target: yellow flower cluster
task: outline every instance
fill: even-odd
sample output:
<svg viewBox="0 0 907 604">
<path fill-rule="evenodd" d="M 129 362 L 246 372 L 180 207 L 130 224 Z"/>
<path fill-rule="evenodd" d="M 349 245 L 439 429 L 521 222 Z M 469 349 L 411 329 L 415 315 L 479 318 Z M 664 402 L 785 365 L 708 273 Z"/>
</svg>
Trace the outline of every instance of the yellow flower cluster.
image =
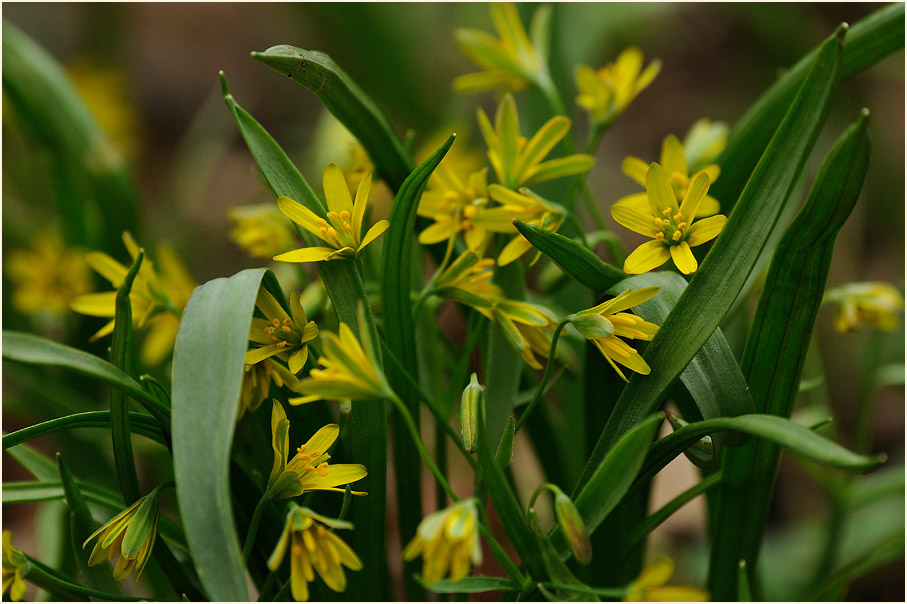
<svg viewBox="0 0 907 604">
<path fill-rule="evenodd" d="M 410 561 L 421 555 L 423 559 L 422 578 L 427 584 L 436 583 L 449 574 L 451 581 L 456 582 L 466 577 L 472 564 L 474 566 L 482 563 L 482 553 L 479 535 L 479 523 L 476 499 L 469 499 L 433 513 L 423 519 L 419 525 L 416 534 L 403 551 L 404 560 Z"/>
<path fill-rule="evenodd" d="M 58 233 L 46 231 L 35 236 L 29 249 L 15 249 L 8 252 L 5 262 L 5 272 L 13 285 L 12 302 L 15 308 L 24 314 L 33 315 L 47 314 L 51 316 L 61 316 L 68 312 L 71 301 L 91 290 L 91 274 L 85 261 L 83 252 L 74 248 L 66 248 Z"/>
</svg>

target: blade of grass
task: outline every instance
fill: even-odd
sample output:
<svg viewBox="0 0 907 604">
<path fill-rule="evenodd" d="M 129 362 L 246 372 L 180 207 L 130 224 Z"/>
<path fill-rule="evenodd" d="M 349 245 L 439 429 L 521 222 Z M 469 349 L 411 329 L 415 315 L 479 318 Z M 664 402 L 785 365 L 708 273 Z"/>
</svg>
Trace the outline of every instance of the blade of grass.
<svg viewBox="0 0 907 604">
<path fill-rule="evenodd" d="M 9 434 L 3 435 L 2 444 L 3 450 L 42 436 L 62 430 L 81 428 L 104 428 L 109 429 L 111 424 L 111 416 L 110 411 L 95 411 L 69 415 L 30 426 Z M 129 412 L 130 426 L 132 432 L 146 437 L 161 444 L 165 444 L 165 437 L 157 421 L 151 416 L 134 412 Z"/>
</svg>

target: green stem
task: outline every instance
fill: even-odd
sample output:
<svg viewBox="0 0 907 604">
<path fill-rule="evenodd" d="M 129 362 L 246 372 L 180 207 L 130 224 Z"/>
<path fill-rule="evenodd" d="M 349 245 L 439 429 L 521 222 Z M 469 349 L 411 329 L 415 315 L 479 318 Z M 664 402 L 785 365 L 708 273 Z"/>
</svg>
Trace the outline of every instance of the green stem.
<svg viewBox="0 0 907 604">
<path fill-rule="evenodd" d="M 492 535 L 488 527 L 487 516 L 483 506 L 478 506 L 482 517 L 479 526 L 480 531 L 485 539 L 493 556 L 504 571 L 510 577 L 525 590 L 531 585 L 530 580 L 521 572 L 517 566 Z"/>
<path fill-rule="evenodd" d="M 475 471 L 478 467 L 477 463 L 465 448 L 459 436 L 447 422 L 442 412 L 424 391 L 418 383 L 408 372 L 402 364 L 390 350 L 385 341 L 381 338 L 381 343 L 386 356 L 392 363 L 429 409 L 436 420 L 437 424 L 457 446 L 465 458 L 470 464 Z"/>
<path fill-rule="evenodd" d="M 872 419 L 874 408 L 875 375 L 881 359 L 882 349 L 882 334 L 874 330 L 869 339 L 869 346 L 867 346 L 861 379 L 858 407 L 854 424 L 853 439 L 853 449 L 856 453 L 868 454 L 872 445 Z"/>
<path fill-rule="evenodd" d="M 448 468 L 447 459 L 447 450 L 444 430 L 440 422 L 436 422 L 435 427 L 435 446 L 437 463 L 442 474 L 446 474 Z M 446 505 L 446 500 L 444 490 L 438 485 L 436 485 L 436 493 L 437 509 L 443 509 Z"/>
<path fill-rule="evenodd" d="M 399 398 L 395 396 L 388 397 L 402 417 L 419 452 L 424 462 L 439 484 L 451 498 L 455 502 L 459 502 L 460 498 L 452 488 L 438 468 L 426 449 L 411 415 L 405 405 Z"/>
<path fill-rule="evenodd" d="M 614 598 L 623 598 L 628 592 L 628 588 L 599 588 L 574 584 L 569 584 L 546 582 L 540 582 L 535 585 L 541 588 L 562 591 L 569 591 L 591 595 L 596 595 Z"/>
<path fill-rule="evenodd" d="M 266 492 L 259 501 L 255 508 L 252 516 L 250 522 L 242 553 L 244 563 L 248 563 L 252 550 L 262 516 L 267 504 L 272 499 Z"/>
<path fill-rule="evenodd" d="M 527 406 L 515 427 L 517 433 L 525 423 L 533 410 L 545 392 L 545 388 L 550 374 L 551 367 L 553 366 L 557 345 L 561 332 L 568 323 L 565 319 L 557 327 L 553 335 L 547 363 L 543 375 L 542 379 L 538 386 L 534 397 Z"/>
</svg>

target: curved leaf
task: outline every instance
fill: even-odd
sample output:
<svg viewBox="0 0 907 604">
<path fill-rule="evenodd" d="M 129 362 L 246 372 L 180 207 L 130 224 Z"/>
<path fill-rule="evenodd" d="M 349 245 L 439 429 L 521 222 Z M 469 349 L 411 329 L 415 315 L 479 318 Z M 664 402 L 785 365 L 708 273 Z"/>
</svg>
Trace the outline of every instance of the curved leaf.
<svg viewBox="0 0 907 604">
<path fill-rule="evenodd" d="M 110 411 L 95 411 L 69 415 L 33 425 L 3 436 L 2 441 L 2 449 L 5 450 L 38 437 L 62 430 L 80 428 L 103 428 L 110 429 Z M 162 444 L 166 442 L 160 426 L 154 418 L 148 415 L 134 412 L 129 412 L 131 427 L 132 432 L 143 436 Z"/>
<path fill-rule="evenodd" d="M 398 190 L 412 170 L 412 161 L 401 140 L 394 132 L 386 116 L 354 81 L 326 54 L 315 51 L 309 51 L 287 45 L 278 45 L 261 52 L 253 52 L 251 56 L 281 74 L 289 77 L 314 93 L 328 110 L 352 133 L 365 149 L 380 175 L 394 191 Z"/>
<path fill-rule="evenodd" d="M 436 593 L 479 593 L 491 591 L 496 591 L 519 590 L 520 586 L 510 579 L 495 577 L 469 576 L 455 582 L 447 579 L 431 584 L 418 580 L 425 588 Z"/>
<path fill-rule="evenodd" d="M 250 323 L 260 285 L 264 282 L 270 291 L 280 291 L 275 279 L 268 269 L 248 269 L 228 278 L 215 279 L 196 288 L 183 312 L 173 356 L 172 425 L 173 462 L 179 508 L 192 558 L 207 595 L 214 600 L 247 601 L 248 597 L 244 567 L 232 512 L 229 482 L 229 461 L 241 390 Z"/>
<path fill-rule="evenodd" d="M 103 359 L 83 351 L 31 334 L 4 330 L 2 334 L 2 354 L 5 359 L 28 364 L 61 366 L 81 374 L 99 379 L 124 392 L 144 406 L 159 406 L 159 401 L 135 380 L 118 368 Z"/>
<path fill-rule="evenodd" d="M 634 374 L 621 394 L 584 470 L 579 487 L 586 482 L 609 450 L 620 437 L 660 404 L 669 387 L 715 330 L 739 292 L 757 259 L 789 190 L 793 185 L 823 125 L 838 83 L 843 36 L 846 29 L 842 27 L 824 42 L 797 96 L 746 186 L 724 229 L 681 297 L 647 348 L 644 358 L 653 369 L 651 375 Z"/>
<path fill-rule="evenodd" d="M 525 238 L 537 249 L 546 255 L 568 274 L 595 293 L 600 294 L 628 276 L 622 270 L 601 260 L 595 253 L 576 241 L 545 228 L 515 220 L 514 225 Z"/>
</svg>

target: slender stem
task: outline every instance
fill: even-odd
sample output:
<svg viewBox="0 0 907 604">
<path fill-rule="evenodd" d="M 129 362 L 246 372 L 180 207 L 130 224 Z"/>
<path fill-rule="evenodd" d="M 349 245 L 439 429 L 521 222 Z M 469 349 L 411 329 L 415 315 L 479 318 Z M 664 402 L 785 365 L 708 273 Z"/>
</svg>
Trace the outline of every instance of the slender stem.
<svg viewBox="0 0 907 604">
<path fill-rule="evenodd" d="M 426 465 L 438 482 L 451 498 L 455 502 L 459 502 L 460 498 L 452 488 L 438 468 L 426 449 L 411 415 L 403 402 L 396 395 L 388 397 L 403 419 L 410 433 L 411 437 Z"/>
<path fill-rule="evenodd" d="M 557 345 L 561 332 L 567 324 L 568 320 L 563 320 L 557 327 L 552 337 L 552 341 L 548 359 L 543 375 L 542 379 L 538 386 L 534 397 L 527 406 L 515 427 L 515 432 L 518 432 L 525 423 L 533 410 L 545 392 L 545 388 L 550 374 L 551 367 L 553 366 Z"/>
<path fill-rule="evenodd" d="M 243 560 L 246 564 L 250 557 L 261 519 L 267 503 L 272 499 L 267 492 L 259 501 L 252 515 L 243 548 Z"/>
<path fill-rule="evenodd" d="M 23 553 L 31 566 L 27 576 L 27 580 L 47 591 L 60 595 L 73 596 L 86 599 L 93 598 L 109 601 L 152 601 L 147 598 L 128 597 L 121 594 L 114 594 L 87 588 L 71 582 L 60 575 L 54 570 L 28 555 Z"/>
<path fill-rule="evenodd" d="M 390 360 L 408 383 L 414 389 L 421 400 L 425 403 L 436 420 L 438 424 L 456 445 L 466 459 L 474 469 L 477 469 L 477 463 L 465 448 L 460 438 L 447 422 L 437 405 L 431 400 L 418 383 L 408 372 L 402 364 L 390 350 L 382 338 L 381 342 L 385 353 L 386 358 Z"/>
<path fill-rule="evenodd" d="M 874 409 L 875 379 L 876 371 L 880 363 L 882 352 L 882 332 L 873 331 L 869 339 L 868 353 L 864 355 L 865 360 L 863 364 L 856 419 L 854 423 L 853 440 L 853 449 L 856 453 L 868 454 L 872 445 L 872 431 L 873 425 L 872 418 Z"/>
<path fill-rule="evenodd" d="M 606 222 L 597 205 L 587 182 L 584 178 L 581 182 L 581 189 L 582 197 L 587 209 L 595 224 L 597 229 L 602 230 L 609 230 Z"/>
<path fill-rule="evenodd" d="M 488 525 L 488 521 L 484 506 L 478 506 L 482 520 L 479 524 L 479 529 L 489 546 L 490 551 L 505 573 L 524 589 L 531 585 L 527 577 L 521 572 L 517 566 L 492 535 Z"/>
<path fill-rule="evenodd" d="M 445 436 L 443 428 L 440 422 L 436 422 L 435 427 L 435 447 L 437 463 L 442 473 L 446 474 L 448 468 L 447 459 L 447 442 L 444 437 Z M 446 505 L 446 499 L 444 490 L 440 485 L 436 485 L 436 493 L 437 509 L 443 509 Z"/>
<path fill-rule="evenodd" d="M 258 601 L 265 601 L 265 599 L 271 589 L 272 588 L 277 576 L 277 572 L 272 570 L 268 575 L 259 593 L 259 597 Z"/>
<path fill-rule="evenodd" d="M 538 87 L 544 95 L 552 111 L 556 115 L 567 115 L 563 102 L 557 89 L 549 75 L 545 72 L 544 77 L 538 79 L 536 83 Z M 572 139 L 568 139 L 568 143 L 572 153 L 573 148 Z"/>
</svg>

